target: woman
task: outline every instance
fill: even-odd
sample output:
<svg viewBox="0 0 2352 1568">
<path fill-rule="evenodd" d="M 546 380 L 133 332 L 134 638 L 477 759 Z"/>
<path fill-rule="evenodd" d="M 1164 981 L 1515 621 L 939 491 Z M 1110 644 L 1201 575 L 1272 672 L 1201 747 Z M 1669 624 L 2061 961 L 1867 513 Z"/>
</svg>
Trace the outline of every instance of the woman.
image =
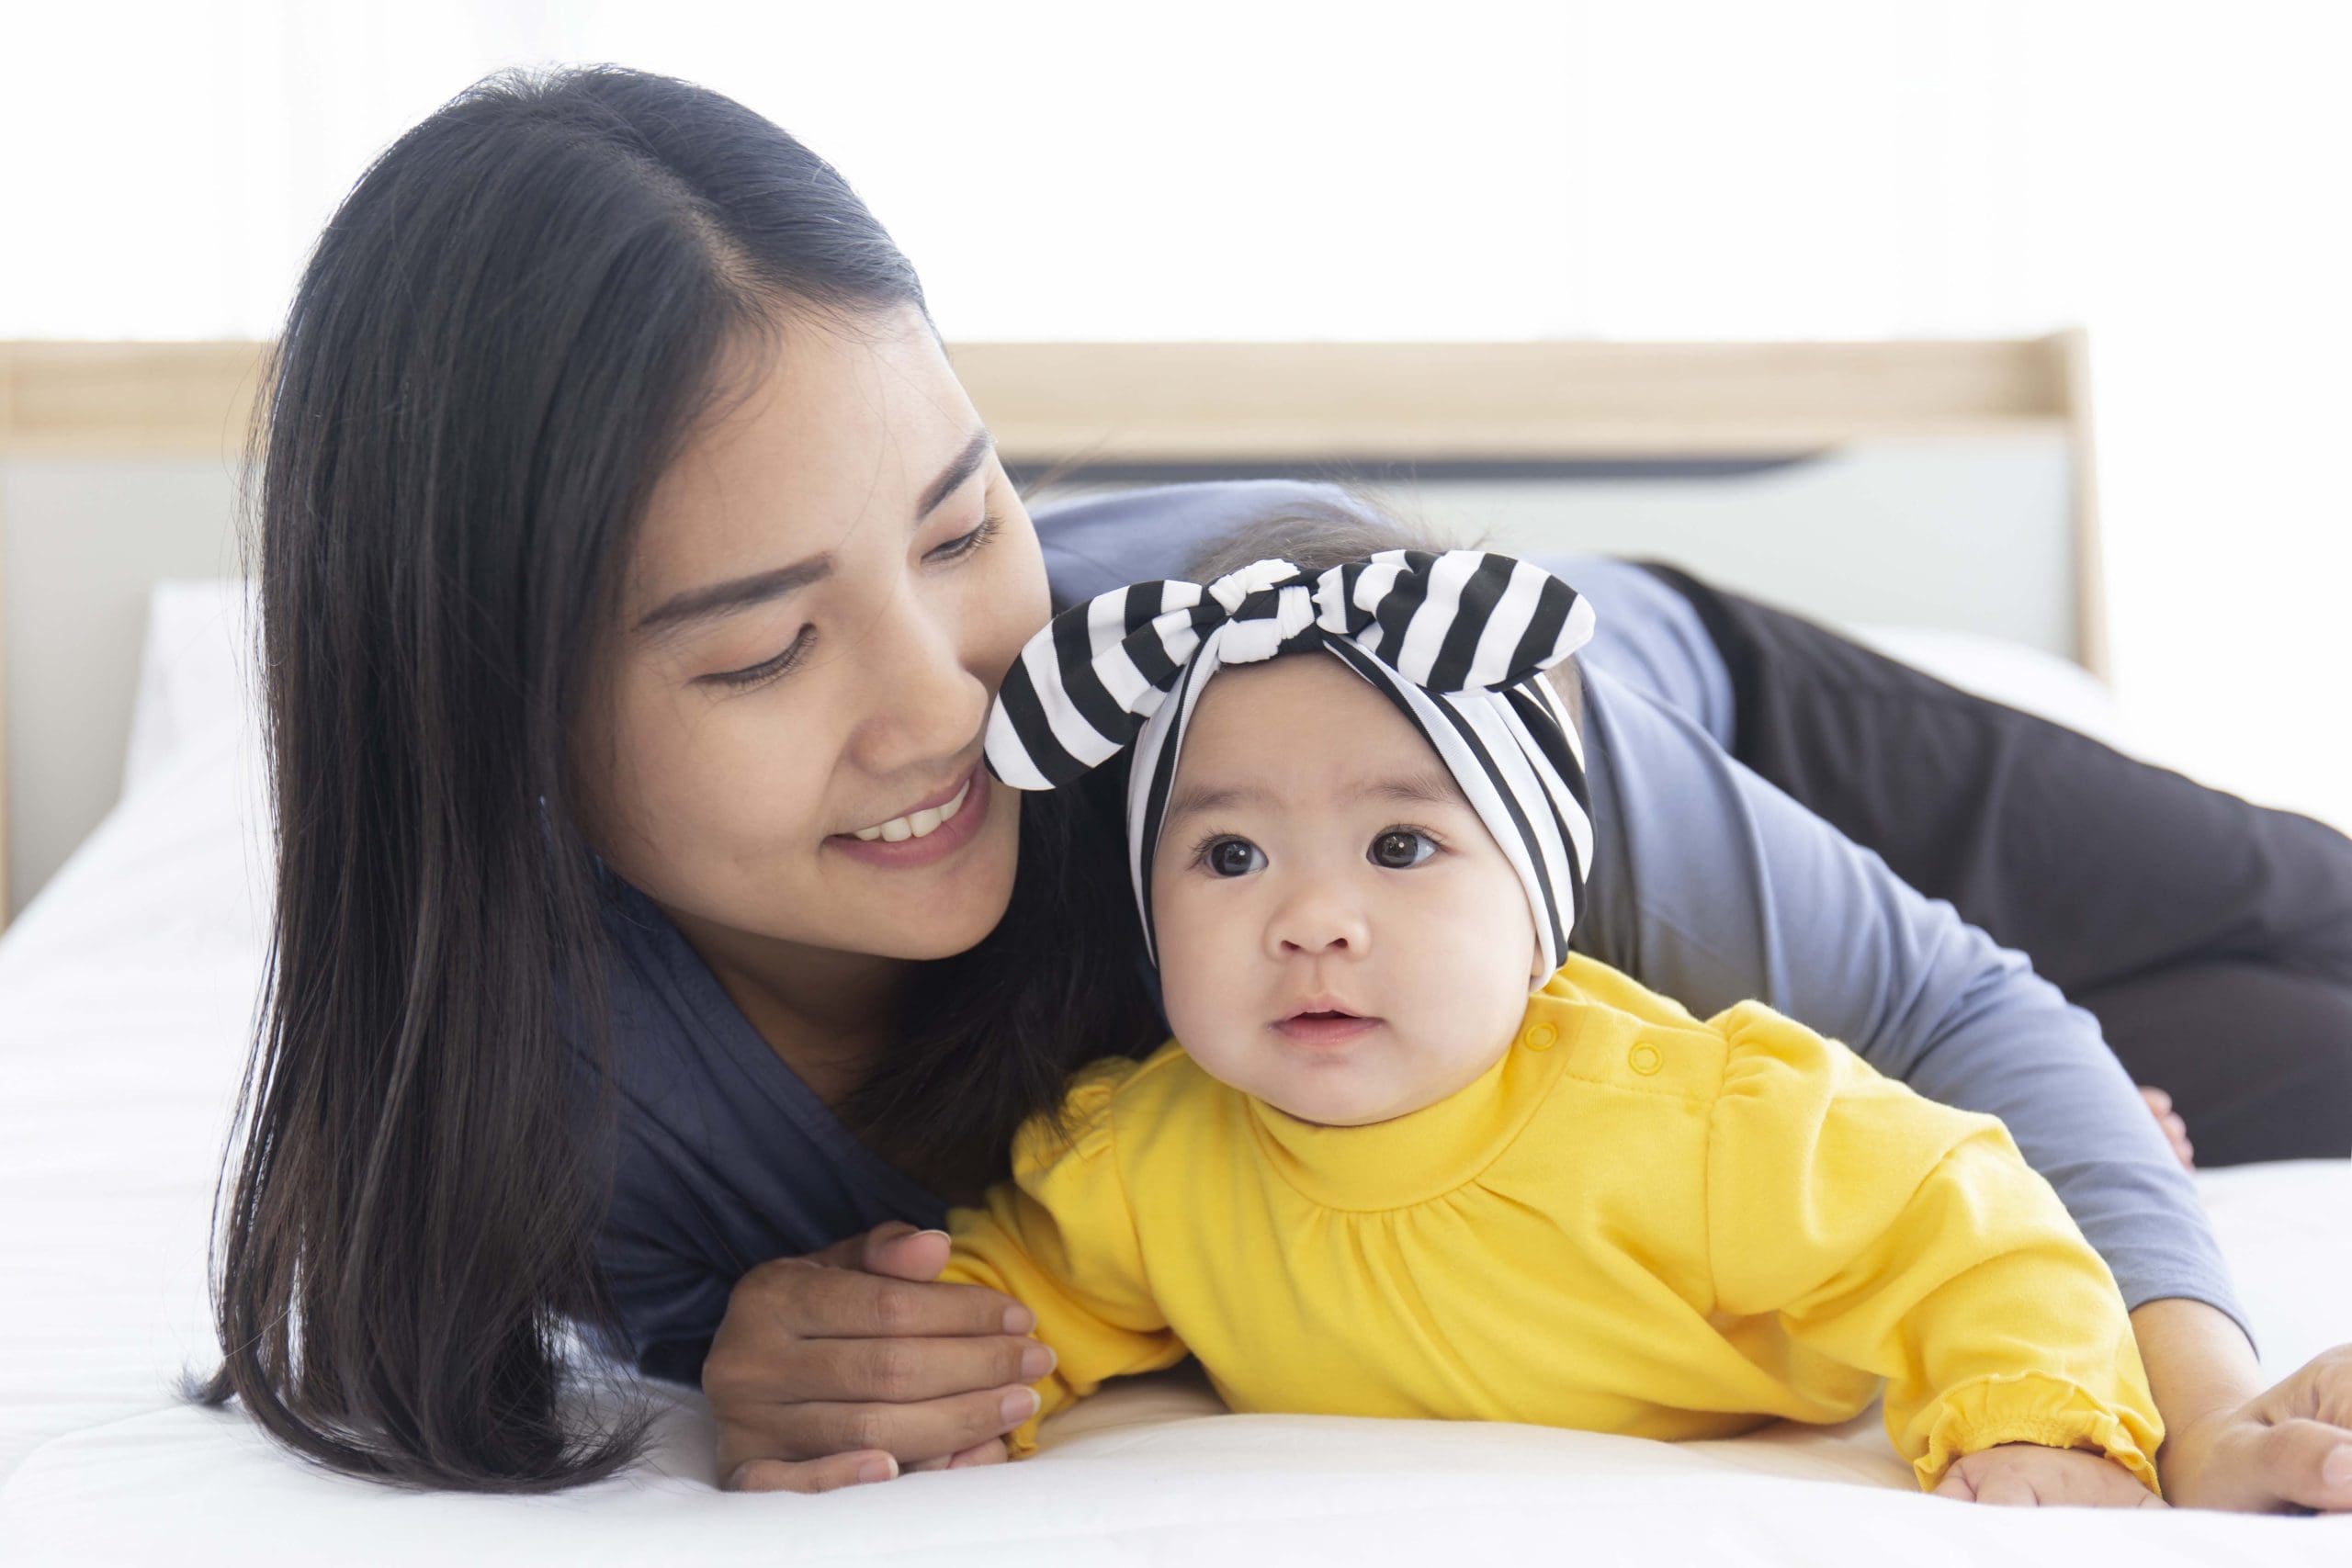
<svg viewBox="0 0 2352 1568">
<path fill-rule="evenodd" d="M 944 1239 L 916 1231 L 996 1168 L 1011 1126 L 1057 1086 L 1038 1020 L 1079 1018 L 1106 1051 L 1151 1044 L 1158 1025 L 1110 886 L 1070 871 L 1103 859 L 1102 821 L 1018 806 L 976 766 L 992 687 L 1054 602 L 1158 570 L 1269 501 L 1250 488 L 1191 487 L 1092 504 L 1033 527 L 935 340 L 913 271 L 831 167 L 740 105 L 676 82 L 605 69 L 485 84 L 416 127 L 368 171 L 321 238 L 284 332 L 266 425 L 260 566 L 280 876 L 269 1014 L 248 1085 L 250 1134 L 225 1214 L 217 1292 L 225 1360 L 209 1395 L 239 1398 L 285 1443 L 344 1469 L 438 1486 L 544 1490 L 609 1472 L 634 1451 L 637 1429 L 590 1427 L 561 1403 L 560 1337 L 569 1323 L 709 1393 L 726 1484 L 813 1489 L 1000 1455 L 1044 1359 L 1025 1312 L 989 1292 L 933 1284 Z M 1577 944 L 1702 1010 L 1753 994 L 1839 1037 L 1936 1098 L 2004 1114 L 2122 1281 L 2167 1427 L 2166 1492 L 2191 1504 L 2352 1506 L 2343 1351 L 2264 1393 L 2195 1199 L 2086 1013 L 1766 783 L 1661 697 L 1715 669 L 1698 607 L 1652 574 L 1579 562 L 1619 639 L 1586 671 L 1600 860 Z M 1780 666 L 1754 649 L 1729 669 L 1754 691 Z"/>
</svg>

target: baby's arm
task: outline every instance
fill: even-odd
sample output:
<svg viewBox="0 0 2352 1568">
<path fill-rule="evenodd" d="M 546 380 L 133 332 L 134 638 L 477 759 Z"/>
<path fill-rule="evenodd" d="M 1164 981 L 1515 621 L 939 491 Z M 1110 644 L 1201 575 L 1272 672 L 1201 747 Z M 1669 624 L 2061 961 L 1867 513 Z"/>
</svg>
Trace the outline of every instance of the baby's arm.
<svg viewBox="0 0 2352 1568">
<path fill-rule="evenodd" d="M 1057 1353 L 1056 1366 L 1037 1385 L 1040 1408 L 1006 1439 L 1012 1459 L 1034 1453 L 1037 1426 L 1046 1416 L 1092 1392 L 1107 1378 L 1155 1371 L 1174 1364 L 1187 1353 L 1149 1293 L 1112 1134 L 1111 1097 L 1137 1064 L 1121 1059 L 1087 1068 L 1072 1084 L 1058 1131 L 1042 1117 L 1024 1127 L 1014 1143 L 1012 1180 L 991 1188 L 978 1207 L 954 1209 L 947 1219 L 954 1247 L 942 1280 L 987 1285 L 1023 1303 L 1037 1315 L 1035 1337 Z"/>
<path fill-rule="evenodd" d="M 1996 1120 L 1936 1104 L 1878 1075 L 1849 1052 L 1758 1003 L 1742 1003 L 1713 1021 L 1732 1046 L 1710 1134 L 1709 1235 L 1720 1310 L 1737 1316 L 1775 1313 L 1802 1344 L 1832 1359 L 1886 1378 L 1886 1430 L 1927 1489 L 1995 1500 L 2119 1500 L 2111 1483 L 2128 1475 L 2152 1495 L 2162 1429 L 2123 1302 L 2108 1269 Z"/>
</svg>

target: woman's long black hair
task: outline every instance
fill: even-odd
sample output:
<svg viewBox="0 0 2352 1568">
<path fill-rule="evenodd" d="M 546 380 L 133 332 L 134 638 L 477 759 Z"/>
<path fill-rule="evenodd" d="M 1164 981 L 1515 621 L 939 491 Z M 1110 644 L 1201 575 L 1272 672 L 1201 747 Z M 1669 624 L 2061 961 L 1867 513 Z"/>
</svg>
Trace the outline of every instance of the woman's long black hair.
<svg viewBox="0 0 2352 1568">
<path fill-rule="evenodd" d="M 722 345 L 743 332 L 789 332 L 795 318 L 923 306 L 916 273 L 840 175 L 797 141 L 730 99 L 673 79 L 604 67 L 492 76 L 408 131 L 367 171 L 327 226 L 303 274 L 274 359 L 255 444 L 263 664 L 278 882 L 266 984 L 221 1206 L 213 1288 L 224 1359 L 200 1397 L 241 1402 L 278 1440 L 334 1469 L 421 1486 L 543 1491 L 611 1473 L 642 1447 L 641 1417 L 587 1415 L 564 1377 L 568 1324 L 610 1325 L 593 1266 L 593 1239 L 610 1185 L 610 1095 L 578 1092 L 608 1056 L 601 885 L 577 821 L 569 749 L 648 491 L 710 398 Z M 1124 886 L 1096 869 L 1119 864 L 1115 827 L 1075 798 L 1028 796 L 1012 910 L 980 948 L 918 969 L 895 1052 L 852 1109 L 869 1140 L 937 1174 L 988 1175 L 1021 1116 L 1055 1098 L 1070 1057 L 1145 1043 L 1157 1020 L 1135 973 Z"/>
</svg>

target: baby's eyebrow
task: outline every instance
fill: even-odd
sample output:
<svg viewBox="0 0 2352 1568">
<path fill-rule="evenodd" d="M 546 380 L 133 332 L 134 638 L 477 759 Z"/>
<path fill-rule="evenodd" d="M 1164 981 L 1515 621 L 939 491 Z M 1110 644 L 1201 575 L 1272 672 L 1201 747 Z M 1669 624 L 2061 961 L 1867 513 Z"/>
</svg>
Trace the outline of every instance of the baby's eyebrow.
<svg viewBox="0 0 2352 1568">
<path fill-rule="evenodd" d="M 1367 799 L 1466 807 L 1467 802 L 1453 776 L 1441 769 L 1411 773 L 1359 781 L 1340 791 L 1337 803 L 1345 806 Z M 1198 783 L 1179 785 L 1162 817 L 1163 826 L 1191 815 L 1250 806 L 1275 811 L 1283 805 L 1269 791 L 1256 785 L 1211 786 Z"/>
</svg>

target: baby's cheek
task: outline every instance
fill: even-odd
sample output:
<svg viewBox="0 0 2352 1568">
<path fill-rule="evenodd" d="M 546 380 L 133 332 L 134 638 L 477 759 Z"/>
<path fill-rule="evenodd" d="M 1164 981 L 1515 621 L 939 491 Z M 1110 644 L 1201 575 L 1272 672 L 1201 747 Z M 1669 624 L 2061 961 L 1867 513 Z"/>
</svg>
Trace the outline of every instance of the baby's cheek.
<svg viewBox="0 0 2352 1568">
<path fill-rule="evenodd" d="M 1188 1027 L 1197 1032 L 1211 1021 L 1218 989 L 1213 980 L 1218 967 L 1215 922 L 1199 919 L 1182 897 L 1163 897 L 1155 901 L 1155 941 L 1164 1010 L 1182 1038 Z"/>
</svg>

